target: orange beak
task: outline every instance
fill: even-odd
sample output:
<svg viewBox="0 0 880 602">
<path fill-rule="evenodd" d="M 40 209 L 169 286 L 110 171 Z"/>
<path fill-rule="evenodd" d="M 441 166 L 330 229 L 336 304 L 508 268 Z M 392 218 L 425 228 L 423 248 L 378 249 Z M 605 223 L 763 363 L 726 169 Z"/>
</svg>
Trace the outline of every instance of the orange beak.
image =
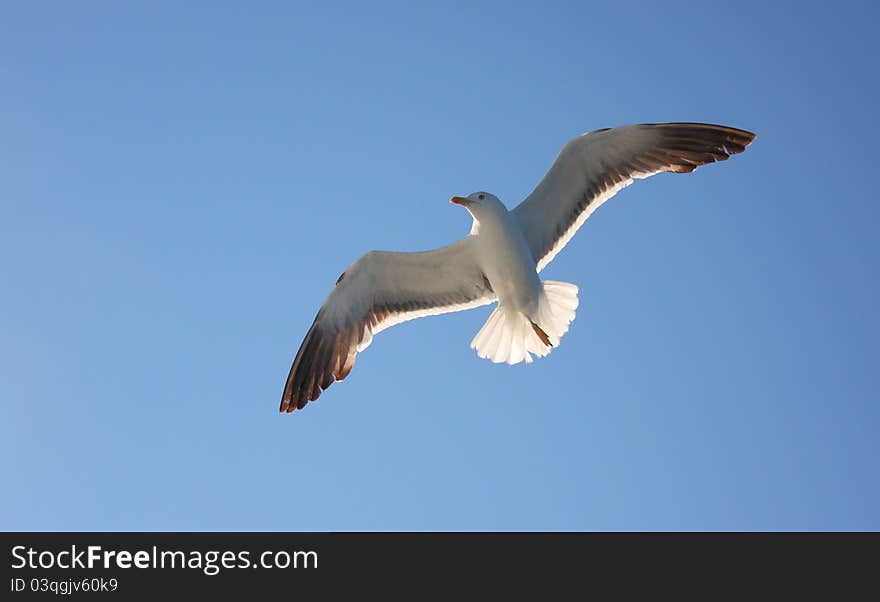
<svg viewBox="0 0 880 602">
<path fill-rule="evenodd" d="M 450 201 L 451 203 L 458 204 L 463 206 L 467 206 L 471 202 L 469 199 L 461 197 L 455 196 L 453 196 Z"/>
</svg>

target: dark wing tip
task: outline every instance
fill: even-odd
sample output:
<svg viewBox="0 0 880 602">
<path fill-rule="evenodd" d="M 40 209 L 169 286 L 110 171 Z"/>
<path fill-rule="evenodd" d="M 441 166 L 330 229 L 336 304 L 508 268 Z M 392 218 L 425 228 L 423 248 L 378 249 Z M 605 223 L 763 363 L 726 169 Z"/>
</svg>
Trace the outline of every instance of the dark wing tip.
<svg viewBox="0 0 880 602">
<path fill-rule="evenodd" d="M 646 158 L 650 160 L 655 169 L 676 173 L 690 173 L 700 166 L 710 163 L 727 160 L 731 155 L 743 152 L 757 136 L 753 133 L 748 131 L 721 125 L 698 123 L 666 123 L 664 124 L 642 124 L 657 132 L 658 138 L 653 149 L 646 153 Z"/>
<path fill-rule="evenodd" d="M 749 131 L 722 125 L 702 123 L 682 123 L 648 124 L 658 129 L 664 137 L 689 139 L 694 142 L 713 143 L 723 143 L 728 155 L 740 153 L 754 141 L 756 134 Z"/>
<path fill-rule="evenodd" d="M 280 413 L 291 413 L 306 406 L 311 401 L 315 401 L 334 382 L 345 378 L 353 366 L 356 353 L 357 342 L 350 332 L 334 333 L 326 331 L 319 322 L 320 314 L 308 332 L 301 345 L 289 373 L 283 393 L 279 409 Z"/>
</svg>

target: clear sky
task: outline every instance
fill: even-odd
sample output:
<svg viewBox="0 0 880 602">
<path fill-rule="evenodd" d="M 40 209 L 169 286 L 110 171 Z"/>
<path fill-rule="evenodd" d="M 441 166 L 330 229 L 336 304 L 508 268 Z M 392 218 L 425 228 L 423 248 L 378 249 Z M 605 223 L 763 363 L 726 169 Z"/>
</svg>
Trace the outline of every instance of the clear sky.
<svg viewBox="0 0 880 602">
<path fill-rule="evenodd" d="M 880 529 L 880 316 L 880 205 L 876 186 L 878 11 L 872 3 L 534 3 L 528 7 L 474 3 L 335 3 L 4 2 L 0 27 L 0 425 L 0 528 L 50 530 L 387 530 Z M 745 153 L 687 176 L 663 175 L 631 186 L 600 209 L 542 275 L 581 286 L 579 315 L 558 350 L 529 366 L 492 365 L 467 347 L 491 308 L 411 322 L 378 335 L 349 378 L 299 413 L 278 415 L 279 396 L 296 349 L 340 272 L 367 250 L 424 250 L 466 236 L 471 218 L 448 197 L 488 189 L 512 207 L 531 191 L 566 140 L 586 130 L 658 120 L 715 122 L 755 131 L 759 138 Z"/>
</svg>

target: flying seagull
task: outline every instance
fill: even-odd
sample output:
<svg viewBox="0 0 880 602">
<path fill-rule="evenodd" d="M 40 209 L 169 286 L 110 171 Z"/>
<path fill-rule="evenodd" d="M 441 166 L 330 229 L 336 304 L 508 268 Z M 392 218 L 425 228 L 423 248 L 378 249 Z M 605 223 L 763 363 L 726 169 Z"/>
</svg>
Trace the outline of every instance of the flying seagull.
<svg viewBox="0 0 880 602">
<path fill-rule="evenodd" d="M 725 126 L 696 123 L 639 124 L 598 130 L 581 135 L 566 144 L 536 189 L 512 211 L 488 191 L 450 199 L 468 210 L 473 218 L 472 230 L 466 238 L 439 249 L 413 253 L 370 251 L 344 271 L 319 311 L 294 360 L 282 396 L 280 411 L 290 413 L 317 399 L 334 381 L 343 380 L 351 371 L 357 354 L 367 348 L 376 334 L 392 326 L 412 319 L 469 309 L 499 302 L 470 344 L 479 357 L 508 364 L 529 363 L 550 353 L 567 331 L 578 305 L 578 287 L 570 283 L 539 280 L 539 274 L 568 242 L 586 219 L 602 204 L 635 179 L 643 179 L 661 172 L 688 173 L 705 164 L 723 160 L 743 151 L 755 137 L 753 133 Z"/>
</svg>

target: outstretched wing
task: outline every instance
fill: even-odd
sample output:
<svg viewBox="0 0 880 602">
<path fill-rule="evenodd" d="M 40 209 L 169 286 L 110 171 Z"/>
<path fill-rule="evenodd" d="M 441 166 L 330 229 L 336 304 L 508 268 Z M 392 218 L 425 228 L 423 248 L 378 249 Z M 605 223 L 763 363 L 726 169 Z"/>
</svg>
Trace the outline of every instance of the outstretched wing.
<svg viewBox="0 0 880 602">
<path fill-rule="evenodd" d="M 342 275 L 320 310 L 298 351 L 289 374 L 281 401 L 280 412 L 292 412 L 317 399 L 334 381 L 344 379 L 352 369 L 357 353 L 369 346 L 373 335 L 393 325 L 416 318 L 468 309 L 490 303 L 496 299 L 472 251 L 475 239 L 468 237 L 449 246 L 427 252 L 405 253 L 372 251 L 350 266 Z"/>
<path fill-rule="evenodd" d="M 565 245 L 592 212 L 635 179 L 642 179 L 661 172 L 688 173 L 705 164 L 726 159 L 731 155 L 742 152 L 756 138 L 753 133 L 725 126 L 694 123 L 668 123 L 635 125 L 594 131 L 575 138 L 564 147 L 547 173 L 532 193 L 513 210 L 524 232 L 539 272 L 543 269 Z"/>
</svg>

